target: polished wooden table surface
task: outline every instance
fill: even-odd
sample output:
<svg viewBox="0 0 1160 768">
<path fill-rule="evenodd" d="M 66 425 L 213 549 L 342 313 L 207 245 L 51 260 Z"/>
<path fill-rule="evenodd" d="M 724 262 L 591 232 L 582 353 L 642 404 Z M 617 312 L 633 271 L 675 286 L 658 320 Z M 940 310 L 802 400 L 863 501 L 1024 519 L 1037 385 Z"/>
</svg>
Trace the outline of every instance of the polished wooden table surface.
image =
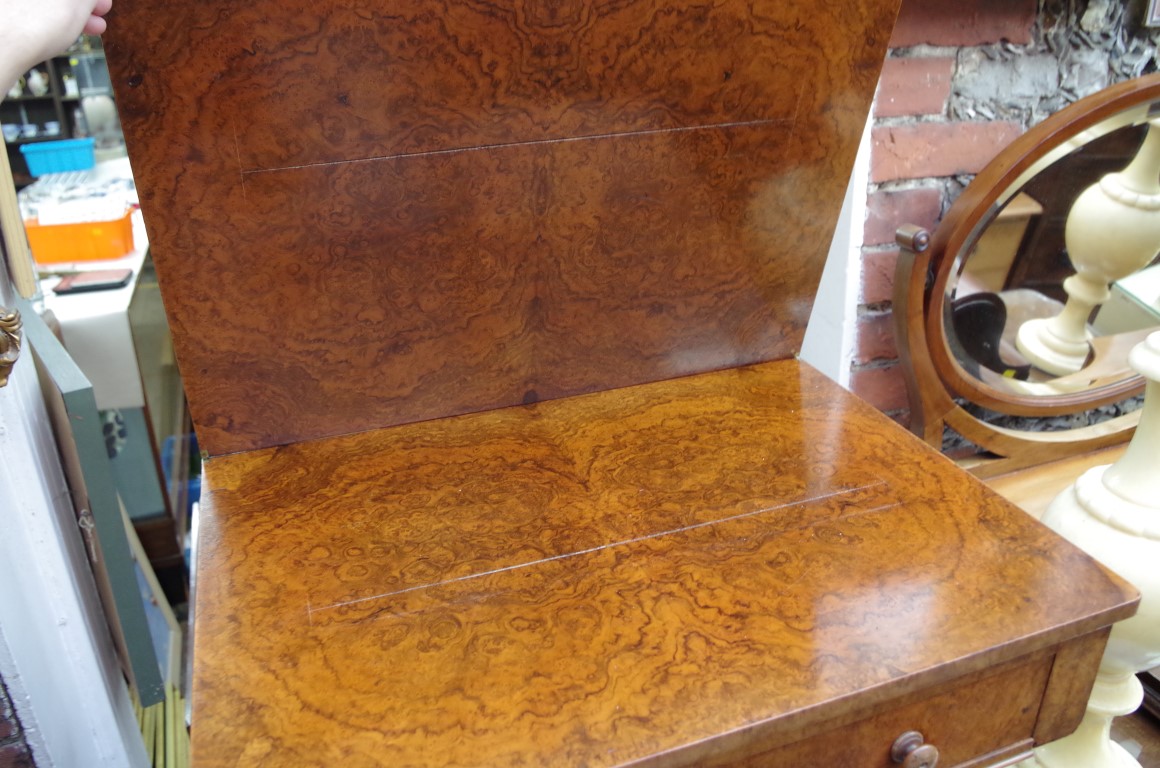
<svg viewBox="0 0 1160 768">
<path fill-rule="evenodd" d="M 943 766 L 961 764 L 1001 747 L 1018 750 L 1075 727 L 1102 647 L 1103 627 L 1134 612 L 1135 591 L 906 432 L 805 365 L 789 360 L 612 391 L 214 458 L 208 462 L 198 561 L 193 733 L 195 765 L 319 766 L 725 764 L 886 766 L 891 741 L 910 726 L 942 739 Z M 863 732 L 877 745 L 859 753 Z"/>
</svg>

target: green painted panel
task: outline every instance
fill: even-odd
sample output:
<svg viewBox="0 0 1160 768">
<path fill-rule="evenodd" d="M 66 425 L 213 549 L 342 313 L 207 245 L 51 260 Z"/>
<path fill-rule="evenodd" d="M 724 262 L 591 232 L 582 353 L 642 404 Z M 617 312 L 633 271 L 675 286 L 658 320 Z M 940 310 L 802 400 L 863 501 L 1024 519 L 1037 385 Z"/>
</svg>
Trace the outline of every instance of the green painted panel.
<svg viewBox="0 0 1160 768">
<path fill-rule="evenodd" d="M 25 339 L 37 363 L 47 400 L 60 399 L 55 408 L 50 401 L 58 445 L 66 465 L 75 463 L 80 472 L 68 471 L 75 507 L 82 510 L 86 498 L 100 555 L 93 567 L 102 598 L 107 600 L 106 614 L 120 629 L 123 646 L 142 705 L 147 706 L 164 700 L 164 687 L 159 664 L 153 649 L 144 606 L 139 592 L 131 553 L 103 435 L 101 422 L 91 384 L 33 308 L 25 301 L 19 308 L 24 321 Z M 79 480 L 83 482 L 83 488 L 72 485 Z M 75 452 L 70 458 L 70 445 L 75 447 Z"/>
</svg>

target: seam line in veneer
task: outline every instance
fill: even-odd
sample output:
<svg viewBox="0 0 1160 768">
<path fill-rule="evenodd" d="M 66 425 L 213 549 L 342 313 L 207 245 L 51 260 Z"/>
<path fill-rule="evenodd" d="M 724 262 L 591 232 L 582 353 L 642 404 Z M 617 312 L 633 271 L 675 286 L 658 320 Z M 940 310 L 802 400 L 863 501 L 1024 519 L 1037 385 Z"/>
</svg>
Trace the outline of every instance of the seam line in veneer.
<svg viewBox="0 0 1160 768">
<path fill-rule="evenodd" d="M 235 154 L 237 160 L 241 183 L 241 189 L 243 200 L 246 200 L 245 175 L 245 169 L 242 160 L 240 142 L 238 138 L 238 134 L 236 124 L 232 126 L 233 130 Z"/>
<path fill-rule="evenodd" d="M 797 98 L 795 102 L 793 118 L 791 118 L 789 140 L 792 141 L 796 128 L 807 85 L 807 81 L 803 81 L 800 86 Z"/>
<path fill-rule="evenodd" d="M 795 117 L 725 123 L 697 126 L 631 131 L 580 136 L 573 136 L 515 142 L 499 143 L 467 147 L 460 147 L 414 152 L 408 152 L 369 157 L 318 162 L 269 168 L 243 169 L 242 176 L 289 171 L 349 164 L 444 155 L 500 149 L 601 140 L 605 139 L 689 132 L 728 128 L 749 127 L 780 124 L 790 124 L 791 131 L 797 120 L 795 112 Z"/>
<path fill-rule="evenodd" d="M 538 565 L 586 555 L 614 548 L 657 539 L 715 525 L 744 519 L 769 512 L 833 499 L 886 485 L 881 481 L 808 498 L 770 506 L 759 509 L 709 521 L 702 522 L 576 551 L 461 576 L 449 579 L 417 585 L 371 596 L 338 602 L 315 608 L 307 600 L 307 616 L 310 621 L 314 614 L 437 587 L 514 571 Z M 896 501 L 862 510 L 861 515 L 898 507 L 901 502 Z"/>
</svg>

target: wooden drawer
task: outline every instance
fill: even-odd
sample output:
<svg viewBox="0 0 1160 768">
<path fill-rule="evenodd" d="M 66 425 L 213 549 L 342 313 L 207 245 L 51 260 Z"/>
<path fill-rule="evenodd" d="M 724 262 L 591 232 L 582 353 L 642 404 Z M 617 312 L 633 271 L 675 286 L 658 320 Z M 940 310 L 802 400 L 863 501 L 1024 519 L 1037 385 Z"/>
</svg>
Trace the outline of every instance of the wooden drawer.
<svg viewBox="0 0 1160 768">
<path fill-rule="evenodd" d="M 866 712 L 863 708 L 824 724 L 804 723 L 799 730 L 800 741 L 791 736 L 776 746 L 734 743 L 726 750 L 694 760 L 701 767 L 762 768 L 794 768 L 805 765 L 822 765 L 834 768 L 899 768 L 891 753 L 892 746 L 904 733 L 917 732 L 939 751 L 937 768 L 985 768 L 1010 765 L 1030 754 L 1032 747 L 1068 735 L 1078 725 L 1108 636 L 1106 629 L 1064 643 L 1050 651 L 1035 653 L 940 684 L 929 685 Z"/>
<path fill-rule="evenodd" d="M 852 723 L 830 728 L 800 741 L 746 758 L 709 763 L 756 768 L 795 768 L 808 764 L 835 768 L 899 768 L 889 753 L 896 738 L 909 731 L 921 732 L 926 742 L 939 750 L 938 768 L 987 765 L 1030 751 L 1039 709 L 1053 665 L 1053 656 L 1040 654 L 955 681 L 933 693 L 927 690 L 885 708 L 880 713 Z"/>
</svg>

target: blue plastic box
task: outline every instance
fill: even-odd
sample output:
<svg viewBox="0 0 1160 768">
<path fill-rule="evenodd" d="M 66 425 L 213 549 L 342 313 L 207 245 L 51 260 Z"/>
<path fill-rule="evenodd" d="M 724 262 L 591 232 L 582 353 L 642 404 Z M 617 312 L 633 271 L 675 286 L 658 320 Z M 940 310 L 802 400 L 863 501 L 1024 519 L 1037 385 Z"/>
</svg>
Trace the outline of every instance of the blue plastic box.
<svg viewBox="0 0 1160 768">
<path fill-rule="evenodd" d="M 31 175 L 37 177 L 45 174 L 88 169 L 94 167 L 94 139 L 90 137 L 23 145 L 20 149 L 25 158 Z"/>
</svg>

